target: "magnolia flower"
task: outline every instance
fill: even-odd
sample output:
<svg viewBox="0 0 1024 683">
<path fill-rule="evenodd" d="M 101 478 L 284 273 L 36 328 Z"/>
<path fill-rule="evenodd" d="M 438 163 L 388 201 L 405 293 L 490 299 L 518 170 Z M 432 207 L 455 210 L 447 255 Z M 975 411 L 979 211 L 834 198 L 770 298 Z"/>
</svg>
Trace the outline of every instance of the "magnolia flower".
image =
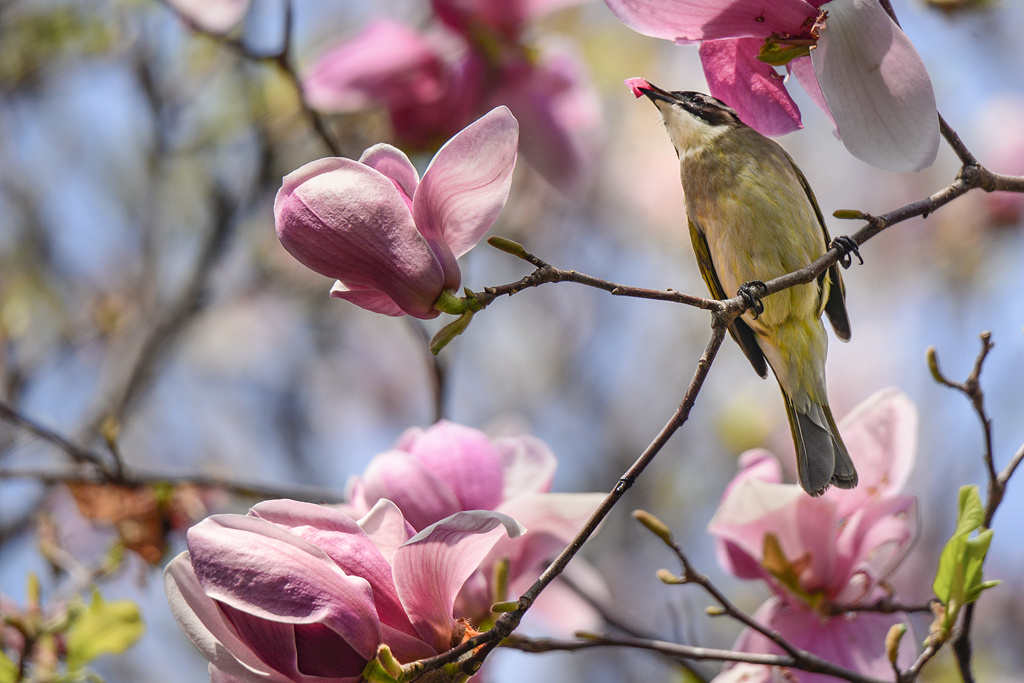
<svg viewBox="0 0 1024 683">
<path fill-rule="evenodd" d="M 434 148 L 467 125 L 482 107 L 484 64 L 470 53 L 453 60 L 446 56 L 448 52 L 435 35 L 423 34 L 401 23 L 387 19 L 378 19 L 350 41 L 332 49 L 319 58 L 304 78 L 303 85 L 304 98 L 309 106 L 324 112 L 351 112 L 381 104 L 389 114 L 392 130 L 399 144 L 420 149 Z"/>
<path fill-rule="evenodd" d="M 539 19 L 555 11 L 581 3 L 585 0 L 504 0 L 496 2 L 492 0 L 431 0 L 431 4 L 439 19 L 453 29 L 473 39 L 478 39 L 479 33 L 485 33 L 490 40 L 519 41 L 528 23 Z"/>
<path fill-rule="evenodd" d="M 362 476 L 350 479 L 347 512 L 359 516 L 383 499 L 393 501 L 414 529 L 421 529 L 461 510 L 492 510 L 516 519 L 529 530 L 521 537 L 499 540 L 472 577 L 467 580 L 457 602 L 456 614 L 478 624 L 489 617 L 492 603 L 516 597 L 526 590 L 537 578 L 552 558 L 568 544 L 602 500 L 603 494 L 563 494 L 549 493 L 557 461 L 545 443 L 529 435 L 491 439 L 481 431 L 442 420 L 426 430 L 414 429 L 405 432 L 394 449 L 375 456 Z M 565 585 L 557 581 L 546 588 L 538 600 L 538 609 L 546 613 L 549 623 L 568 633 L 596 625 L 596 614 Z M 605 586 L 583 562 L 570 564 L 571 577 L 599 594 Z M 494 580 L 496 566 L 507 559 L 509 566 L 507 594 L 498 595 Z"/>
<path fill-rule="evenodd" d="M 443 292 L 457 290 L 462 278 L 456 259 L 471 249 L 491 227 L 506 202 L 517 154 L 518 124 L 507 108 L 498 107 L 460 132 L 439 150 L 421 179 L 406 154 L 388 144 L 378 144 L 365 151 L 358 162 L 343 158 L 327 158 L 309 163 L 285 177 L 274 204 L 277 234 L 284 248 L 310 269 L 338 280 L 330 294 L 375 312 L 396 316 L 405 314 L 424 319 L 438 316 L 434 304 Z"/>
<path fill-rule="evenodd" d="M 880 585 L 903 559 L 917 535 L 916 498 L 899 493 L 912 467 L 916 446 L 916 411 L 907 396 L 889 388 L 869 398 L 839 425 L 862 480 L 855 490 L 831 490 L 817 498 L 808 497 L 796 484 L 783 484 L 779 462 L 765 450 L 750 451 L 742 456 L 740 474 L 731 482 L 708 529 L 717 539 L 719 558 L 725 568 L 740 578 L 765 580 L 775 595 L 756 612 L 755 618 L 796 645 L 840 665 L 880 678 L 892 674 L 885 650 L 885 636 L 892 624 L 907 623 L 905 615 L 862 612 L 835 615 L 837 606 L 867 604 L 886 595 Z M 742 634 L 735 648 L 746 652 L 781 653 L 777 646 L 749 629 Z M 909 644 L 900 651 L 901 663 L 909 665 L 914 655 Z M 802 682 L 825 680 L 829 677 L 793 672 Z M 749 680 L 770 680 L 770 671 L 764 668 L 763 677 Z"/>
<path fill-rule="evenodd" d="M 251 0 L 167 0 L 168 4 L 184 18 L 202 30 L 217 34 L 226 34 L 239 23 L 249 10 Z"/>
<path fill-rule="evenodd" d="M 211 681 L 278 683 L 356 683 L 381 644 L 387 644 L 399 662 L 406 663 L 445 651 L 462 641 L 468 630 L 452 616 L 458 590 L 502 535 L 517 536 L 524 530 L 514 520 L 494 512 L 459 512 L 415 534 L 392 503 L 382 500 L 358 521 L 336 509 L 288 500 L 258 503 L 247 515 L 213 515 L 188 530 L 188 550 L 171 561 L 165 571 L 165 585 L 170 607 L 182 630 L 210 663 Z"/>
<path fill-rule="evenodd" d="M 875 0 L 775 0 L 739 0 L 725 4 L 717 0 L 604 0 L 620 20 L 640 33 L 681 43 L 701 42 L 700 55 L 711 94 L 731 105 L 745 122 L 766 135 L 780 135 L 801 127 L 799 111 L 772 64 L 786 63 L 813 101 L 829 115 L 849 152 L 879 168 L 897 171 L 916 171 L 930 166 L 935 160 L 940 136 L 933 89 L 922 60 L 907 37 Z"/>
<path fill-rule="evenodd" d="M 540 0 L 501 2 L 470 0 L 438 0 L 433 6 L 441 22 L 422 32 L 388 19 L 377 19 L 355 38 L 320 57 L 304 78 L 303 88 L 306 101 L 319 111 L 344 113 L 379 105 L 388 113 L 396 143 L 429 150 L 465 125 L 473 116 L 492 106 L 507 105 L 525 129 L 523 154 L 550 183 L 566 192 L 576 190 L 587 166 L 589 135 L 600 125 L 600 105 L 582 59 L 564 45 L 523 46 L 519 41 L 528 21 L 579 0 Z"/>
</svg>

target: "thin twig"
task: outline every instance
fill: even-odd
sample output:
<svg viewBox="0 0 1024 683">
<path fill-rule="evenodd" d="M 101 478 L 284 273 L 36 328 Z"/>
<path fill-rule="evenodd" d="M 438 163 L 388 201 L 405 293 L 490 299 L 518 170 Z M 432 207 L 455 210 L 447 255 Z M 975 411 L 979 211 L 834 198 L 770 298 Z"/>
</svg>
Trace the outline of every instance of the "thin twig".
<svg viewBox="0 0 1024 683">
<path fill-rule="evenodd" d="M 575 651 L 600 647 L 623 647 L 653 651 L 675 660 L 721 661 L 753 664 L 772 667 L 799 668 L 808 672 L 824 674 L 856 683 L 886 683 L 882 680 L 840 667 L 818 658 L 802 661 L 789 655 L 761 654 L 684 645 L 663 641 L 625 636 L 618 636 L 606 634 L 588 634 L 577 640 L 550 639 L 531 639 L 517 635 L 506 640 L 502 645 L 527 652 Z"/>
<path fill-rule="evenodd" d="M 224 490 L 240 496 L 262 500 L 284 498 L 312 502 L 330 504 L 343 502 L 344 497 L 339 490 L 323 487 L 267 484 L 254 482 L 248 483 L 229 477 L 198 474 L 175 474 L 144 470 L 128 470 L 122 476 L 115 479 L 106 472 L 89 473 L 78 471 L 65 471 L 42 469 L 0 469 L 0 480 L 29 479 L 50 485 L 75 483 L 112 484 L 128 487 L 138 487 L 163 484 L 176 485 L 192 485 L 203 488 Z"/>
<path fill-rule="evenodd" d="M 0 400 L 0 417 L 8 422 L 21 428 L 37 437 L 54 445 L 79 463 L 92 465 L 105 474 L 111 475 L 113 471 L 106 458 L 97 452 L 82 447 L 72 442 L 57 432 L 44 426 L 19 412 L 4 402 Z"/>
<path fill-rule="evenodd" d="M 200 26 L 185 13 L 181 12 L 167 0 L 160 1 L 194 32 L 212 39 L 247 60 L 256 62 L 273 63 L 282 70 L 295 89 L 301 110 L 316 134 L 333 156 L 341 156 L 341 148 L 330 134 L 326 123 L 320 113 L 309 107 L 305 100 L 301 78 L 290 59 L 293 18 L 293 9 L 291 1 L 285 2 L 285 9 L 282 45 L 280 49 L 271 53 L 260 53 L 254 51 L 240 39 L 210 31 Z"/>
</svg>

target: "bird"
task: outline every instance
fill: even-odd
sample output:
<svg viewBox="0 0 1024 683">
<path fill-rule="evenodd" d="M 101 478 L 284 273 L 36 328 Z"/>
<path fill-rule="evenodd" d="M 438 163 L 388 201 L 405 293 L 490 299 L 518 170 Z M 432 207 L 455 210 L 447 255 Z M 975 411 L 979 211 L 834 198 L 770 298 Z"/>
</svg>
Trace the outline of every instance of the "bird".
<svg viewBox="0 0 1024 683">
<path fill-rule="evenodd" d="M 712 297 L 721 300 L 740 294 L 748 303 L 748 308 L 728 329 L 757 373 L 764 379 L 770 366 L 781 389 L 795 447 L 800 487 L 814 497 L 831 487 L 853 489 L 858 483 L 858 474 L 837 427 L 828 402 L 824 367 L 829 343 L 821 315 L 826 314 L 838 339 L 848 342 L 851 330 L 838 262 L 816 279 L 763 297 L 763 282 L 799 269 L 820 257 L 831 244 L 821 211 L 806 178 L 788 153 L 776 142 L 744 123 L 734 109 L 713 96 L 691 91 L 666 91 L 638 77 L 626 81 L 637 97 L 645 96 L 657 107 L 678 156 L 689 232 L 700 271 Z M 856 243 L 840 238 L 840 247 L 855 252 Z"/>
</svg>

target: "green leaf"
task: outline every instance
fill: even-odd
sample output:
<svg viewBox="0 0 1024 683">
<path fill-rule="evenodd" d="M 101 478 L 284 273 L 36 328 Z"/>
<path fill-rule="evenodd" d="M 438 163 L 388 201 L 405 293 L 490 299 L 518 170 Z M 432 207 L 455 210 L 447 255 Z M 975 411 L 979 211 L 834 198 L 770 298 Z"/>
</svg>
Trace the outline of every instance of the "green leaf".
<svg viewBox="0 0 1024 683">
<path fill-rule="evenodd" d="M 73 672 L 100 656 L 106 654 L 120 654 L 129 648 L 141 637 L 145 628 L 137 605 L 129 600 L 105 602 L 94 588 L 92 604 L 76 619 L 67 632 L 67 661 L 69 669 Z"/>
<path fill-rule="evenodd" d="M 18 673 L 18 666 L 7 655 L 0 651 L 0 683 L 14 683 L 17 681 Z"/>
<path fill-rule="evenodd" d="M 982 526 L 984 519 L 984 510 L 977 486 L 962 486 L 959 492 L 958 499 L 958 519 L 955 534 L 967 534 Z"/>
<path fill-rule="evenodd" d="M 962 566 L 960 561 L 963 555 L 967 539 L 966 535 L 954 535 L 946 545 L 941 553 L 935 579 L 933 583 L 933 590 L 937 598 L 944 604 L 948 604 L 952 593 L 952 587 L 954 580 L 954 576 Z"/>
<path fill-rule="evenodd" d="M 983 581 L 983 564 L 992 540 L 992 530 L 981 527 L 984 521 L 984 508 L 976 486 L 963 486 L 958 493 L 958 513 L 956 530 L 941 553 L 933 587 L 936 597 L 946 606 L 940 630 L 946 632 L 952 628 L 962 607 L 978 599 L 981 592 L 998 584 L 998 581 Z M 977 529 L 982 529 L 973 539 L 969 535 Z"/>
</svg>

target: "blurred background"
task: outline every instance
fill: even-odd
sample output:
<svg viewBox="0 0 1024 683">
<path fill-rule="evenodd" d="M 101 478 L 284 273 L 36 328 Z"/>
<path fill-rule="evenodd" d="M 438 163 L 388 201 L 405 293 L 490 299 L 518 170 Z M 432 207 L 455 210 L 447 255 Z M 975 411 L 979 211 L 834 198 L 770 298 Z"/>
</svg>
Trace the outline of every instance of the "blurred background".
<svg viewBox="0 0 1024 683">
<path fill-rule="evenodd" d="M 342 500 L 346 480 L 411 426 L 429 426 L 439 415 L 480 429 L 524 429 L 546 441 L 560 458 L 555 491 L 606 491 L 653 438 L 681 399 L 709 335 L 709 316 L 689 307 L 619 298 L 571 284 L 548 285 L 496 302 L 433 361 L 424 342 L 444 322 L 384 318 L 327 296 L 332 282 L 301 267 L 278 245 L 271 206 L 283 175 L 314 159 L 338 154 L 355 158 L 376 141 L 393 141 L 410 154 L 422 173 L 438 140 L 404 135 L 392 99 L 305 105 L 300 86 L 322 58 L 385 17 L 421 31 L 451 66 L 469 49 L 457 34 L 439 27 L 427 0 L 242 2 L 239 22 L 207 23 L 196 3 L 141 0 L 1 0 L 0 5 L 0 399 L 8 409 L 0 426 L 0 594 L 24 607 L 31 572 L 41 578 L 44 603 L 82 594 L 97 575 L 104 597 L 138 602 L 148 631 L 128 652 L 92 664 L 107 681 L 206 681 L 206 665 L 175 625 L 166 605 L 159 571 L 184 545 L 183 529 L 211 512 L 242 511 L 261 498 L 287 496 L 327 502 Z M 518 28 L 515 37 L 533 60 L 488 74 L 481 113 L 506 97 L 522 124 L 522 151 L 508 204 L 491 233 L 514 239 L 551 264 L 630 285 L 705 294 L 685 228 L 676 157 L 654 106 L 634 99 L 622 80 L 639 75 L 666 89 L 706 89 L 695 46 L 678 46 L 632 33 L 598 0 L 574 2 Z M 1024 442 L 1024 197 L 971 193 L 931 216 L 895 226 L 862 247 L 865 263 L 844 272 L 853 339 L 831 343 L 828 370 L 831 403 L 837 419 L 882 387 L 895 386 L 909 394 L 920 410 L 920 442 L 910 490 L 919 496 L 921 537 L 893 580 L 905 601 L 927 601 L 939 551 L 952 532 L 959 486 L 986 483 L 981 426 L 966 398 L 931 379 L 924 352 L 932 344 L 948 377 L 966 379 L 987 330 L 995 344 L 981 374 L 1000 469 Z M 706 527 L 743 450 L 765 445 L 793 471 L 792 445 L 776 383 L 759 380 L 733 342 L 727 340 L 688 422 L 622 502 L 583 554 L 606 577 L 620 613 L 666 639 L 728 648 L 740 629 L 703 615 L 708 599 L 697 590 L 659 583 L 654 570 L 677 567 L 663 546 L 631 521 L 630 510 L 648 508 L 671 526 L 697 565 L 749 611 L 768 596 L 758 583 L 737 581 L 718 567 Z M 983 164 L 996 171 L 1024 175 L 1024 8 L 1017 2 L 955 3 L 896 0 L 894 8 L 929 69 L 941 112 Z M 881 214 L 944 188 L 957 172 L 957 158 L 943 145 L 935 166 L 918 174 L 887 174 L 851 157 L 832 133 L 830 122 L 793 83 L 805 128 L 779 139 L 805 172 L 827 217 L 838 208 Z M 976 672 L 985 680 L 1017 680 L 1024 667 L 1023 485 L 1018 474 L 996 519 L 986 575 L 1004 583 L 981 599 L 975 624 Z M 678 681 L 678 671 L 652 654 L 610 651 L 535 656 L 498 651 L 493 681 Z M 473 289 L 510 282 L 530 272 L 523 263 L 483 244 L 462 260 L 464 284 Z M 93 453 L 109 461 L 112 449 L 139 480 L 167 483 L 132 492 L 90 488 Z M 925 680 L 946 681 L 955 670 L 947 650 L 926 671 Z M 62 436 L 85 452 L 74 457 L 47 437 Z M 860 227 L 829 218 L 833 236 Z"/>
</svg>

